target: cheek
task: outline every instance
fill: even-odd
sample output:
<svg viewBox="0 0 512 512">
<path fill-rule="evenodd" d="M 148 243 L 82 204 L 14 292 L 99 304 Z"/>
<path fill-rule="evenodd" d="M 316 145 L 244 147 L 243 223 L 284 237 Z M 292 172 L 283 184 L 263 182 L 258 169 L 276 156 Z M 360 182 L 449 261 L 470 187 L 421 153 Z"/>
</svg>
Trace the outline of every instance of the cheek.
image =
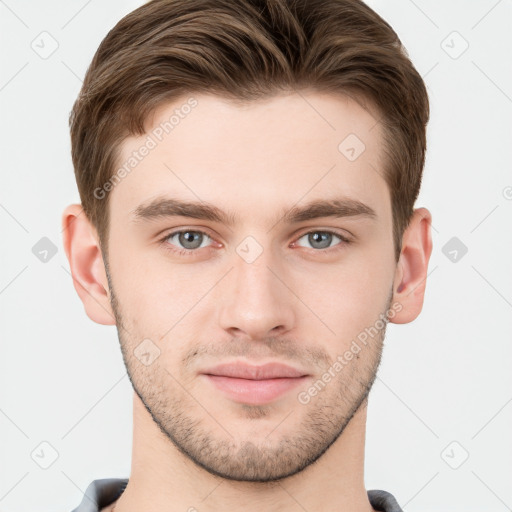
<svg viewBox="0 0 512 512">
<path fill-rule="evenodd" d="M 298 294 L 311 309 L 334 333 L 325 328 L 326 334 L 348 342 L 367 327 L 371 327 L 385 310 L 391 289 L 393 273 L 389 263 L 374 261 L 362 255 L 350 264 L 341 265 L 335 269 L 330 269 L 316 275 L 306 286 L 296 287 L 302 289 L 302 293 Z"/>
<path fill-rule="evenodd" d="M 116 239 L 111 241 L 111 272 L 113 284 L 124 317 L 131 325 L 137 335 L 159 338 L 172 328 L 169 338 L 182 327 L 209 308 L 215 309 L 216 304 L 210 304 L 205 294 L 225 272 L 224 263 L 207 261 L 177 264 L 172 262 L 154 247 L 150 250 L 137 245 L 127 236 L 122 236 L 121 229 L 116 232 Z M 306 330 L 317 323 L 326 335 L 346 340 L 373 323 L 386 306 L 393 275 L 392 250 L 383 251 L 384 241 L 375 239 L 371 242 L 352 249 L 336 263 L 317 264 L 309 262 L 290 267 L 286 270 L 288 283 L 300 299 L 294 307 L 305 313 Z M 331 329 L 326 329 L 318 319 Z M 223 283 L 216 285 L 222 288 Z"/>
<path fill-rule="evenodd" d="M 194 318 L 194 308 L 201 300 L 206 292 L 216 280 L 211 271 L 204 273 L 198 272 L 193 265 L 173 265 L 161 257 L 151 257 L 146 254 L 139 258 L 134 252 L 130 255 L 119 252 L 111 258 L 112 282 L 126 326 L 131 326 L 132 336 L 147 337 L 157 340 L 165 336 L 171 338 L 181 325 L 186 325 L 190 318 Z"/>
</svg>

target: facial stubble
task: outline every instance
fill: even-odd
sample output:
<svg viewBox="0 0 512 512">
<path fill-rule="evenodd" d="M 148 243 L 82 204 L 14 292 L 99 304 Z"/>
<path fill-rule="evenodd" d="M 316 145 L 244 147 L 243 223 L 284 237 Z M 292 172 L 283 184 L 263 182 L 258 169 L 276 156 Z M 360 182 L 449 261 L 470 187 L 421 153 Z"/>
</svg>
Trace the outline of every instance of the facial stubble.
<svg viewBox="0 0 512 512">
<path fill-rule="evenodd" d="M 257 422 L 275 418 L 275 429 L 258 441 L 251 436 L 239 438 L 232 433 L 228 419 L 233 410 L 229 407 L 229 413 L 216 417 L 209 412 L 213 400 L 218 405 L 219 399 L 214 396 L 198 396 L 187 389 L 191 384 L 182 382 L 159 362 L 165 358 L 158 358 L 147 368 L 134 355 L 134 350 L 143 337 L 133 335 L 126 328 L 127 324 L 134 325 L 138 322 L 126 322 L 126 315 L 113 288 L 110 274 L 106 265 L 112 307 L 116 320 L 119 341 L 125 366 L 135 392 L 160 431 L 183 456 L 211 474 L 230 480 L 271 484 L 298 473 L 317 461 L 340 437 L 358 410 L 366 405 L 368 396 L 376 377 L 381 360 L 383 343 L 387 324 L 387 317 L 377 336 L 364 346 L 333 380 L 306 404 L 302 404 L 294 397 L 290 397 L 290 410 L 277 412 L 272 404 L 261 405 L 237 404 L 237 414 L 257 429 Z M 285 435 L 280 434 L 288 419 L 295 423 L 293 429 Z M 384 314 L 389 311 L 392 294 L 390 292 Z M 273 339 L 268 339 L 266 344 L 271 348 Z"/>
</svg>

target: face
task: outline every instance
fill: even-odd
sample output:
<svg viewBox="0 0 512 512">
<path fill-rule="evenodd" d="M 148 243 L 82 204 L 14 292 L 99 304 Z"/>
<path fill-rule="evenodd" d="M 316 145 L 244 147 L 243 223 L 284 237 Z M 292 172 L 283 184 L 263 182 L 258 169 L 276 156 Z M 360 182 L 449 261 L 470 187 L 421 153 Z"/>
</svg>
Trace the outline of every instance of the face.
<svg viewBox="0 0 512 512">
<path fill-rule="evenodd" d="M 108 254 L 109 284 L 123 356 L 133 387 L 155 422 L 181 452 L 211 473 L 233 480 L 271 481 L 295 474 L 314 462 L 336 441 L 369 392 L 379 365 L 386 321 L 395 306 L 390 303 L 395 272 L 390 195 L 382 175 L 382 134 L 376 116 L 348 97 L 311 93 L 282 95 L 241 105 L 211 95 L 192 95 L 160 108 L 149 122 L 147 134 L 124 141 L 119 167 L 128 162 L 130 169 L 110 193 Z M 278 362 L 296 371 L 293 378 L 280 369 L 273 374 L 253 373 L 240 378 L 238 363 L 256 367 Z M 227 363 L 228 370 L 214 368 Z"/>
</svg>

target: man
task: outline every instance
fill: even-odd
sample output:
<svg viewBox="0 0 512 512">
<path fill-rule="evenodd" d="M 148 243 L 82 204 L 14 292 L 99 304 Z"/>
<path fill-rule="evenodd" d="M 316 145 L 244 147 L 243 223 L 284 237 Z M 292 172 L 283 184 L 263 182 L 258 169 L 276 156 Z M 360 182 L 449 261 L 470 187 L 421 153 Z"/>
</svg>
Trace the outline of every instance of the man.
<svg viewBox="0 0 512 512">
<path fill-rule="evenodd" d="M 431 250 L 430 211 L 415 207 L 424 165 L 429 107 L 425 86 L 391 27 L 360 0 L 152 0 L 123 18 L 103 40 L 90 66 L 70 118 L 73 161 L 82 204 L 70 205 L 63 214 L 64 244 L 76 288 L 88 316 L 97 323 L 117 325 L 122 354 L 134 391 L 134 436 L 130 478 L 94 480 L 76 511 L 136 512 L 141 510 L 190 511 L 401 511 L 391 492 L 365 489 L 363 476 L 367 398 L 378 370 L 387 323 L 410 323 L 421 313 Z"/>
</svg>

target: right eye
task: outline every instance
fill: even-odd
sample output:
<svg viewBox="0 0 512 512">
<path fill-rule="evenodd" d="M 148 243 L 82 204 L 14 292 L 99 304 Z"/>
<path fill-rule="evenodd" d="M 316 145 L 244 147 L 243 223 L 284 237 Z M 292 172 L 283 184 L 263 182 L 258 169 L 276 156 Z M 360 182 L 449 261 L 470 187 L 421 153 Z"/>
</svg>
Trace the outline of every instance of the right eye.
<svg viewBox="0 0 512 512">
<path fill-rule="evenodd" d="M 165 237 L 160 240 L 166 249 L 181 255 L 192 255 L 198 249 L 209 246 L 202 243 L 207 239 L 212 239 L 209 235 L 203 231 L 188 229 L 179 230 L 166 234 Z"/>
</svg>

